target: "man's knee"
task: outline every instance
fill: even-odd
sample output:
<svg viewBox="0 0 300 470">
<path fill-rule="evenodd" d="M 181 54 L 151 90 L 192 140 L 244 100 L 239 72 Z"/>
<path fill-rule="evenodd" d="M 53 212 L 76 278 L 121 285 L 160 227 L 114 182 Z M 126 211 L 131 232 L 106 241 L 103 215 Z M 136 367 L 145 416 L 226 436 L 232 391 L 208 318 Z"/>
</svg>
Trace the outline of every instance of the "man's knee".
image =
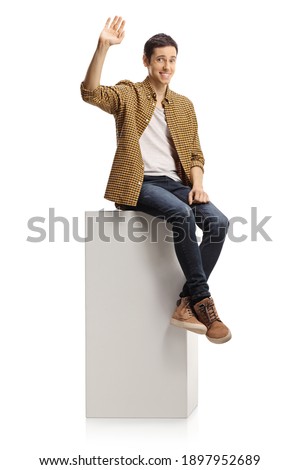
<svg viewBox="0 0 300 470">
<path fill-rule="evenodd" d="M 206 234 L 212 236 L 212 241 L 219 242 L 224 240 L 228 231 L 229 225 L 229 221 L 227 217 L 221 212 L 216 210 L 211 214 L 197 214 L 196 218 L 196 222 L 200 229 Z"/>
<path fill-rule="evenodd" d="M 208 222 L 207 228 L 208 229 L 204 230 L 209 232 L 211 238 L 211 242 L 216 242 L 214 243 L 223 242 L 225 238 L 228 231 L 229 225 L 229 221 L 227 217 L 223 214 L 221 213 L 217 215 L 216 215 L 205 222 Z"/>
<path fill-rule="evenodd" d="M 218 215 L 218 226 L 223 228 L 226 232 L 227 233 L 229 226 L 229 221 L 227 217 L 223 214 L 222 213 L 219 217 Z"/>
</svg>

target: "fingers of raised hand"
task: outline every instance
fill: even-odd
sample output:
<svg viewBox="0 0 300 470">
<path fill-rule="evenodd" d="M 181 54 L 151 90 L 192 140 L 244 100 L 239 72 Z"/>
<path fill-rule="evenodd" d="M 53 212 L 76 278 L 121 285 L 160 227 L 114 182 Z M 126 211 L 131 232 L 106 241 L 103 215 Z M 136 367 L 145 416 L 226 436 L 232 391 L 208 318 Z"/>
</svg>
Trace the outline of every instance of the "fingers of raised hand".
<svg viewBox="0 0 300 470">
<path fill-rule="evenodd" d="M 125 25 L 125 21 L 121 19 L 123 18 L 116 15 L 112 21 L 111 22 L 111 18 L 108 18 L 107 22 L 106 20 L 105 28 L 106 28 L 111 32 L 118 36 L 120 36 L 123 32 L 124 27 Z"/>
<path fill-rule="evenodd" d="M 124 32 L 125 20 L 122 20 L 121 24 L 120 24 L 118 32 L 119 32 L 119 35 L 124 35 Z"/>
<path fill-rule="evenodd" d="M 109 28 L 110 22 L 111 22 L 111 18 L 109 17 L 106 22 L 105 24 L 105 28 Z"/>
</svg>

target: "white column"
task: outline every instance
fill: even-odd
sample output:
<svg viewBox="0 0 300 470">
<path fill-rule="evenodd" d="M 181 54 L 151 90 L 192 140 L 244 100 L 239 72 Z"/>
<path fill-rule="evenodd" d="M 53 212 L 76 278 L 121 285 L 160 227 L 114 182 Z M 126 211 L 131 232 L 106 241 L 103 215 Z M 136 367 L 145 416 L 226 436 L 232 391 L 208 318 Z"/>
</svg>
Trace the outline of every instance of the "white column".
<svg viewBox="0 0 300 470">
<path fill-rule="evenodd" d="M 170 418 L 187 417 L 198 404 L 198 352 L 197 335 L 169 324 L 180 291 L 184 283 L 184 278 L 174 251 L 171 228 L 163 220 L 155 218 L 141 212 L 127 211 L 102 211 L 98 212 L 86 212 L 85 274 L 86 302 L 86 409 L 87 417 L 147 417 Z"/>
</svg>

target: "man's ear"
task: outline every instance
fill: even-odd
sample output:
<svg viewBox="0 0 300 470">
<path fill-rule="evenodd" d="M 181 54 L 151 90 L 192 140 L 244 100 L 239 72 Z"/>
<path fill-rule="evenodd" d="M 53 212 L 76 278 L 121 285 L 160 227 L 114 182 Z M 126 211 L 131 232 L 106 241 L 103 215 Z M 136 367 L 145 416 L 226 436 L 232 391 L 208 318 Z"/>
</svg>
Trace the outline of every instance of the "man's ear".
<svg viewBox="0 0 300 470">
<path fill-rule="evenodd" d="M 145 67 L 148 67 L 150 65 L 148 59 L 144 53 L 143 58 L 143 63 Z"/>
</svg>

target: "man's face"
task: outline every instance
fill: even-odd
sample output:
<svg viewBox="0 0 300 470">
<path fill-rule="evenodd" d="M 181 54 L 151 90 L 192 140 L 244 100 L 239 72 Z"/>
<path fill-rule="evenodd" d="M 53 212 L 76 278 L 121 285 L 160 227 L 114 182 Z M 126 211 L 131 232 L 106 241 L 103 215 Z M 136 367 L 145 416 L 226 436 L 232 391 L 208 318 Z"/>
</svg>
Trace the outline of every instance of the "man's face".
<svg viewBox="0 0 300 470">
<path fill-rule="evenodd" d="M 155 85 L 168 85 L 172 77 L 175 72 L 176 62 L 176 47 L 172 46 L 163 47 L 155 48 L 151 56 L 150 63 L 144 55 L 143 60 L 144 64 L 148 69 L 149 76 Z"/>
</svg>

